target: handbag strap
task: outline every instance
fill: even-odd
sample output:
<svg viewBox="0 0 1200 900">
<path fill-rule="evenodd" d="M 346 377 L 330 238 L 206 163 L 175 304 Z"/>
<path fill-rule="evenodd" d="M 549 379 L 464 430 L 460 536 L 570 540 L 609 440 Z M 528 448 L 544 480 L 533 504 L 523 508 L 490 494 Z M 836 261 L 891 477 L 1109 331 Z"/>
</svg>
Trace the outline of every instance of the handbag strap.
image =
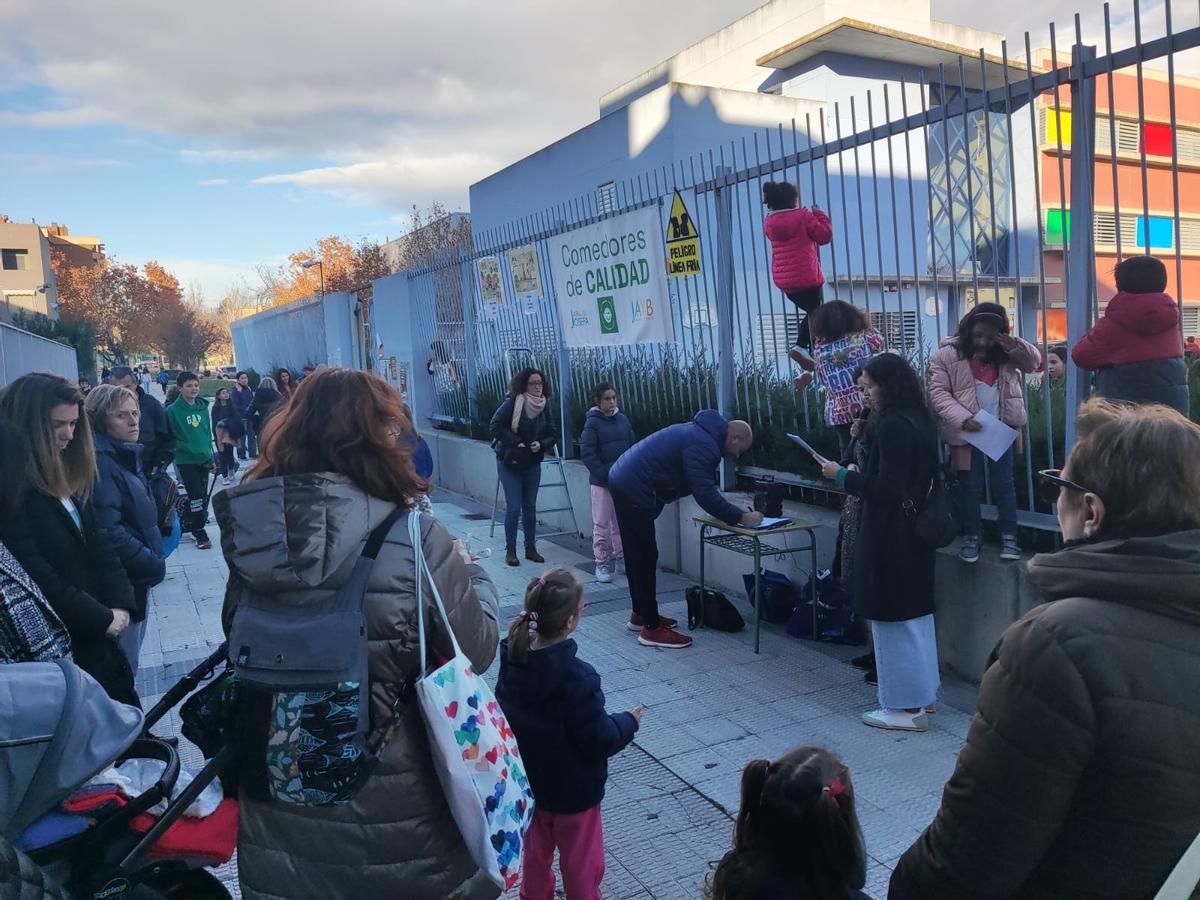
<svg viewBox="0 0 1200 900">
<path fill-rule="evenodd" d="M 1155 900 L 1185 900 L 1200 881 L 1200 835 L 1197 835 L 1155 896 Z"/>
<path fill-rule="evenodd" d="M 423 678 L 428 670 L 423 587 L 427 579 L 436 608 L 449 635 L 452 647 L 456 656 L 461 656 L 462 652 L 449 620 L 439 591 L 428 565 L 423 549 L 421 536 L 420 513 L 414 510 L 409 513 L 409 533 L 414 555 L 415 585 L 418 625 L 418 635 L 420 662 L 420 672 L 418 678 Z"/>
</svg>

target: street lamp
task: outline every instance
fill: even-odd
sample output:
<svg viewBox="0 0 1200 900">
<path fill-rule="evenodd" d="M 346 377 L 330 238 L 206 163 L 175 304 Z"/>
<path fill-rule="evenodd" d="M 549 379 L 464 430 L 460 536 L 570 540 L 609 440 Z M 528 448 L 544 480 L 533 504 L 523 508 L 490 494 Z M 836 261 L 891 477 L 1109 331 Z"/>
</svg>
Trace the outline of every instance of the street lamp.
<svg viewBox="0 0 1200 900">
<path fill-rule="evenodd" d="M 323 272 L 323 260 L 312 260 L 302 263 L 302 268 L 307 270 L 315 266 L 319 267 L 320 289 L 320 293 L 323 298 L 325 292 Z"/>
</svg>

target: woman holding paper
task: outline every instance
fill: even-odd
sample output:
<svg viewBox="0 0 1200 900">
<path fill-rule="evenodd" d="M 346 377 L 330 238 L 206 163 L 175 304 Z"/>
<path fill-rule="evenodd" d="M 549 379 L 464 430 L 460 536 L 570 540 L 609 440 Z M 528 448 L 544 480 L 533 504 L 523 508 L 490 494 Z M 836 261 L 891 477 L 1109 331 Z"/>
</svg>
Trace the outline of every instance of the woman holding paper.
<svg viewBox="0 0 1200 900">
<path fill-rule="evenodd" d="M 902 356 L 886 353 L 872 358 L 863 368 L 859 383 L 871 411 L 862 440 L 870 447 L 861 472 L 818 457 L 824 475 L 861 501 L 861 516 L 851 575 L 852 597 L 856 612 L 871 623 L 881 708 L 864 714 L 863 723 L 880 729 L 928 731 L 927 706 L 935 702 L 940 685 L 934 624 L 934 551 L 916 536 L 905 504 L 927 495 L 937 464 L 937 430 L 926 407 L 919 376 Z"/>
<path fill-rule="evenodd" d="M 962 318 L 956 335 L 946 338 L 930 360 L 929 400 L 940 417 L 944 439 L 951 448 L 951 462 L 959 477 L 963 540 L 959 556 L 964 562 L 975 563 L 979 557 L 981 526 L 980 503 L 986 477 L 990 482 L 992 500 L 997 504 L 1002 547 L 1000 559 L 1019 560 L 1013 454 L 1021 452 L 1021 431 L 1027 420 L 1023 388 L 1024 375 L 1034 372 L 1042 361 L 1036 346 L 1010 334 L 1010 325 L 1005 307 L 995 303 L 979 303 Z M 995 419 L 1017 432 L 1014 443 L 1005 451 L 991 457 L 972 443 L 979 444 L 986 425 L 995 425 Z"/>
</svg>

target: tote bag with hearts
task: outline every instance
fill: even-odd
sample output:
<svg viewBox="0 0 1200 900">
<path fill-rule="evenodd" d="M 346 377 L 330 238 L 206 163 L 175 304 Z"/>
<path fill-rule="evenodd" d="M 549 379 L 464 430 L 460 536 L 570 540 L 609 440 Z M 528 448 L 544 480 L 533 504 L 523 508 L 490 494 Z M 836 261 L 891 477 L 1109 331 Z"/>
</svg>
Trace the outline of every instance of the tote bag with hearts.
<svg viewBox="0 0 1200 900">
<path fill-rule="evenodd" d="M 432 756 L 446 799 L 472 858 L 497 886 L 510 889 L 518 880 L 524 839 L 533 815 L 533 797 L 516 740 L 493 693 L 462 652 L 423 553 L 419 514 L 409 515 L 409 532 L 416 562 L 416 594 L 422 678 L 416 682 L 416 694 L 428 736 Z M 428 669 L 423 588 L 430 587 L 436 609 L 454 648 L 452 658 L 432 671 Z"/>
</svg>

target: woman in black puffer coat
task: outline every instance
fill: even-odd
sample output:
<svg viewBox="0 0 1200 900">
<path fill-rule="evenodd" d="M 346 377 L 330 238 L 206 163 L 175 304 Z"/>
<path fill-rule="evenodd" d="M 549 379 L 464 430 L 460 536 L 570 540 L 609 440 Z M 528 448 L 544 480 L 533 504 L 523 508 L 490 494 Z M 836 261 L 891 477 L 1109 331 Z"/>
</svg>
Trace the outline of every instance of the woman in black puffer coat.
<svg viewBox="0 0 1200 900">
<path fill-rule="evenodd" d="M 1047 600 L 1004 631 L 981 682 L 977 711 L 935 820 L 900 860 L 891 879 L 891 898 L 1145 898 L 1154 896 L 1200 830 L 1200 574 L 1200 426 L 1161 406 L 1120 408 L 1094 400 L 1081 408 L 1077 442 L 1063 471 L 1042 472 L 1044 499 L 1054 501 L 1066 546 L 1058 553 L 1037 555 L 1029 563 L 1030 580 Z"/>
<path fill-rule="evenodd" d="M 108 534 L 117 556 L 133 587 L 135 608 L 132 612 L 130 626 L 122 633 L 119 642 L 135 675 L 146 628 L 149 589 L 165 579 L 165 555 L 156 506 L 142 467 L 142 447 L 137 441 L 139 430 L 139 407 L 136 395 L 124 388 L 103 384 L 87 395 L 86 410 L 93 429 L 98 475 L 93 491 L 92 503 L 97 522 Z"/>
</svg>

